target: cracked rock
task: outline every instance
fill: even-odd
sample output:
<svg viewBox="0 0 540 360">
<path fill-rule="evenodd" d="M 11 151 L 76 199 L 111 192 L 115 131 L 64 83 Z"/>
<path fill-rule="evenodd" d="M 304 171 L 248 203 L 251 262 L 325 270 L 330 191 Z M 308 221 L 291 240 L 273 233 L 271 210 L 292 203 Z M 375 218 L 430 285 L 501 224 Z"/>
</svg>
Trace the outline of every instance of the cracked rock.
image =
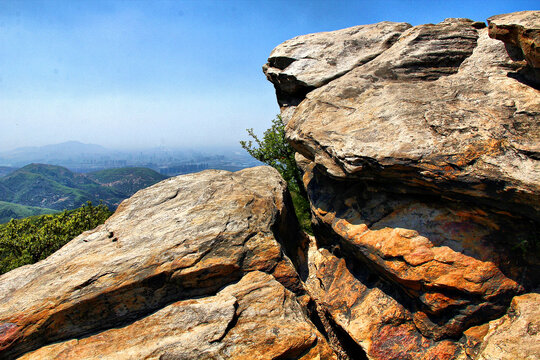
<svg viewBox="0 0 540 360">
<path fill-rule="evenodd" d="M 76 238 L 48 258 L 38 263 L 18 268 L 0 277 L 0 358 L 11 358 L 54 342 L 70 341 L 115 327 L 122 327 L 178 301 L 215 295 L 220 289 L 241 279 L 247 272 L 259 270 L 272 275 L 287 288 L 300 296 L 304 290 L 292 263 L 283 252 L 280 241 L 293 243 L 298 235 L 296 221 L 292 216 L 286 185 L 276 170 L 269 167 L 258 167 L 234 173 L 214 170 L 171 178 L 139 192 L 121 204 L 113 216 L 103 225 Z M 113 243 L 110 238 L 111 231 L 118 240 Z"/>
</svg>

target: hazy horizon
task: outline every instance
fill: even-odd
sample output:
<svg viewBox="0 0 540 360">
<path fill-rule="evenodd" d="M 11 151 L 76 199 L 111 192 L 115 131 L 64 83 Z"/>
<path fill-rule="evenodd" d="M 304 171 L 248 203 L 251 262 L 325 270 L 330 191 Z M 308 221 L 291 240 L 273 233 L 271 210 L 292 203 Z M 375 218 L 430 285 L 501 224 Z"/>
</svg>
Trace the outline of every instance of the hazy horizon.
<svg viewBox="0 0 540 360">
<path fill-rule="evenodd" d="M 236 150 L 240 151 L 242 148 L 239 142 L 223 145 L 203 144 L 190 146 L 178 145 L 167 146 L 167 145 L 144 146 L 139 144 L 134 144 L 131 146 L 112 146 L 75 140 L 69 140 L 65 141 L 48 143 L 41 145 L 26 145 L 13 148 L 4 149 L 0 148 L 0 153 L 6 153 L 18 150 L 25 149 L 35 148 L 37 149 L 52 146 L 62 145 L 70 143 L 78 143 L 84 145 L 96 145 L 106 149 L 104 150 L 130 152 L 160 149 L 164 149 L 178 151 L 196 151 L 213 152 L 225 149 L 231 151 Z"/>
<path fill-rule="evenodd" d="M 308 33 L 336 30 L 352 26 L 388 20 L 409 22 L 413 25 L 439 22 L 448 17 L 466 17 L 480 21 L 501 13 L 535 9 L 536 1 L 391 1 L 370 2 L 360 1 L 230 1 L 26 1 L 4 0 L 0 4 L 0 151 L 72 141 L 96 144 L 112 149 L 167 147 L 238 147 L 239 140 L 247 139 L 246 127 L 261 133 L 279 111 L 272 84 L 267 81 L 261 69 L 272 49 L 287 39 Z"/>
</svg>

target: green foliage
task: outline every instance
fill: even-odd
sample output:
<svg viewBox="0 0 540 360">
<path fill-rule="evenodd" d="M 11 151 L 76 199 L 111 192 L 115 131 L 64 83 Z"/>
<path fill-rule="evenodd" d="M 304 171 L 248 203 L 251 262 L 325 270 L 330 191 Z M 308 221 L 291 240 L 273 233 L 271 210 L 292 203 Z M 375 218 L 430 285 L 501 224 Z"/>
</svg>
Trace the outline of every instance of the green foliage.
<svg viewBox="0 0 540 360">
<path fill-rule="evenodd" d="M 284 125 L 279 114 L 272 122 L 271 127 L 264 132 L 261 140 L 255 135 L 253 129 L 247 129 L 248 134 L 254 140 L 244 141 L 240 141 L 241 146 L 253 157 L 258 160 L 275 168 L 288 183 L 296 213 L 302 228 L 309 233 L 311 233 L 310 218 L 310 210 L 306 192 L 303 185 L 301 171 L 297 166 L 294 157 L 295 151 L 287 141 L 285 137 Z"/>
<path fill-rule="evenodd" d="M 87 204 L 78 209 L 62 212 L 57 214 L 37 216 L 18 220 L 12 220 L 8 223 L 0 225 L 0 274 L 4 273 L 22 265 L 34 263 L 47 257 L 78 235 L 103 223 L 111 214 L 108 208 L 104 205 L 93 206 L 91 202 L 87 202 Z"/>
<path fill-rule="evenodd" d="M 254 158 L 277 169 L 282 176 L 287 182 L 292 190 L 300 193 L 306 198 L 302 182 L 301 173 L 296 164 L 294 157 L 295 151 L 286 140 L 284 126 L 279 115 L 272 121 L 272 126 L 264 132 L 262 141 L 254 134 L 253 129 L 247 129 L 248 134 L 254 139 L 256 147 L 252 141 L 240 141 L 241 146 Z"/>
<path fill-rule="evenodd" d="M 306 232 L 313 235 L 311 225 L 311 215 L 310 204 L 308 200 L 300 195 L 299 193 L 293 190 L 291 193 L 292 200 L 295 211 L 297 217 L 301 228 Z"/>
</svg>

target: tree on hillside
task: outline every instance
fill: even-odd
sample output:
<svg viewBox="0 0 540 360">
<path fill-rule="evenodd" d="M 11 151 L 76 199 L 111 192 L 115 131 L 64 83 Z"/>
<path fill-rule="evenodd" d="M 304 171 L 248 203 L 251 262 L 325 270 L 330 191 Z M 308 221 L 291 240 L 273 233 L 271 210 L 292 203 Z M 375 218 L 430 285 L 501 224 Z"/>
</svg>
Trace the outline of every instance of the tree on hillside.
<svg viewBox="0 0 540 360">
<path fill-rule="evenodd" d="M 248 134 L 254 140 L 244 141 L 240 141 L 241 146 L 253 157 L 258 160 L 275 168 L 287 182 L 290 190 L 296 214 L 303 229 L 311 234 L 309 204 L 306 191 L 303 184 L 301 171 L 297 166 L 294 157 L 295 151 L 288 142 L 285 137 L 284 125 L 279 114 L 272 122 L 271 127 L 264 132 L 262 139 L 255 135 L 253 129 L 247 129 Z"/>
<path fill-rule="evenodd" d="M 286 140 L 284 126 L 279 114 L 272 122 L 272 126 L 264 132 L 262 140 L 255 135 L 253 129 L 247 129 L 248 134 L 255 140 L 255 147 L 252 140 L 246 141 L 240 141 L 241 146 L 254 158 L 275 168 L 287 182 L 293 191 L 298 192 L 303 198 L 307 199 L 307 195 L 302 182 L 302 175 L 296 164 L 294 157 L 295 151 Z"/>
</svg>

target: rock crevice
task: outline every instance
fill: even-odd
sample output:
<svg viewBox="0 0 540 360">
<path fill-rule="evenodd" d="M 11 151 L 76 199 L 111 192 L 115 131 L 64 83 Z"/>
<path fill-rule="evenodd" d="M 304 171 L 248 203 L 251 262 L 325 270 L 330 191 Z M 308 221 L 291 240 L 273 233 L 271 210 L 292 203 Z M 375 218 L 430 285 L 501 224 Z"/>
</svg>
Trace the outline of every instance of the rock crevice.
<svg viewBox="0 0 540 360">
<path fill-rule="evenodd" d="M 356 65 L 337 77 L 330 71 L 322 75 L 310 67 L 287 72 L 296 79 L 311 78 L 312 89 L 290 106 L 280 101 L 280 91 L 286 91 L 269 73 L 271 62 L 265 68 L 268 79 L 274 83 L 290 143 L 300 153 L 296 160 L 304 169 L 304 182 L 309 196 L 316 240 L 309 250 L 307 288 L 320 310 L 361 346 L 370 359 L 476 358 L 484 335 L 469 337 L 479 327 L 504 315 L 514 296 L 539 289 L 538 234 L 540 219 L 540 164 L 538 160 L 540 97 L 536 85 L 522 79 L 523 66 L 533 67 L 533 59 L 518 63 L 526 56 L 537 58 L 530 49 L 517 49 L 524 55 L 517 59 L 510 46 L 525 48 L 533 42 L 524 33 L 538 26 L 538 12 L 524 12 L 491 17 L 488 25 L 465 19 L 448 19 L 440 23 L 409 27 L 394 36 L 391 44 L 368 61 Z M 296 54 L 308 52 L 317 36 L 305 35 L 278 46 L 270 55 L 287 53 L 292 42 Z M 336 38 L 343 42 L 344 29 L 334 33 Z M 294 61 L 278 70 L 286 73 Z M 327 38 L 333 33 L 322 33 L 318 39 Z"/>
</svg>

